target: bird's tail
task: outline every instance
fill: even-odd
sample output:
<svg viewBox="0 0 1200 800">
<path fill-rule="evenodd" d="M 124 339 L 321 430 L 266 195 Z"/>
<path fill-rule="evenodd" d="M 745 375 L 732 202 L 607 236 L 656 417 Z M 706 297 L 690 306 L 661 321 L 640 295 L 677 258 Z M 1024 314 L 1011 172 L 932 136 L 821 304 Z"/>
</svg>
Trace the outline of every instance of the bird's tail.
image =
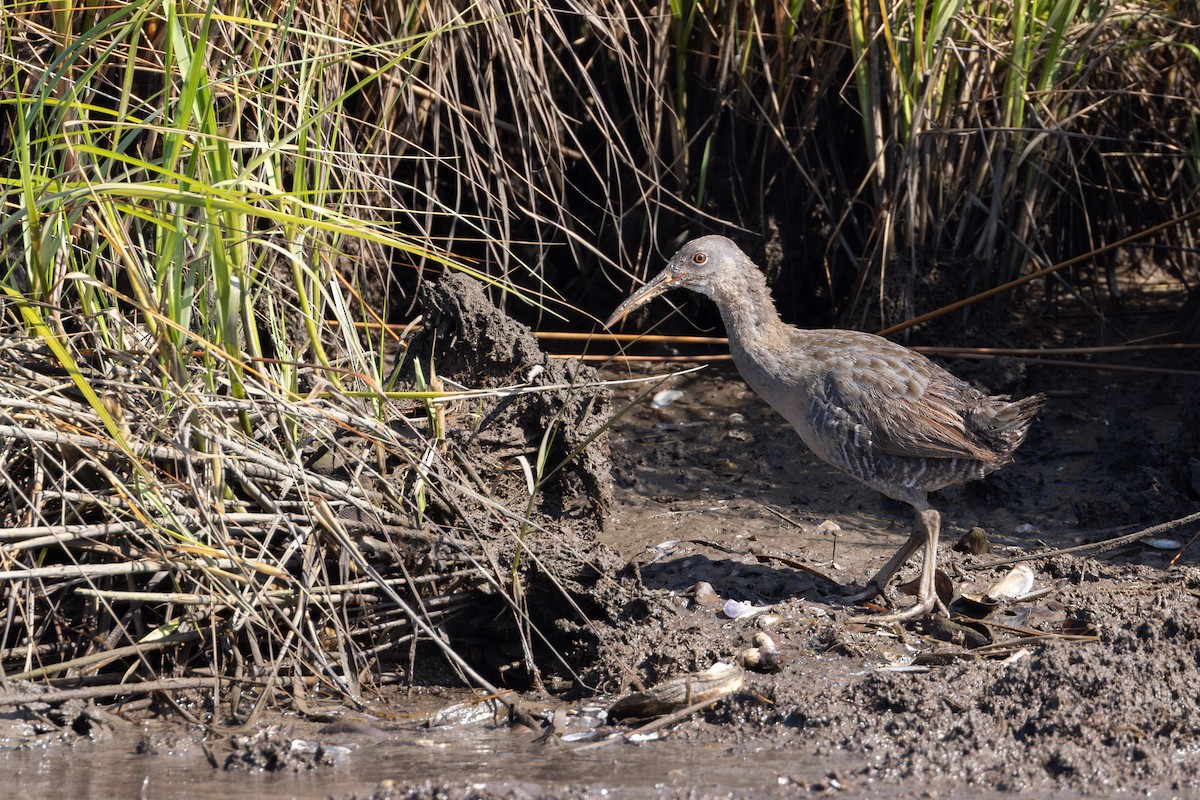
<svg viewBox="0 0 1200 800">
<path fill-rule="evenodd" d="M 1032 421 L 1045 405 L 1047 396 L 1040 393 L 1011 402 L 1004 398 L 992 398 L 995 402 L 991 407 L 987 426 L 989 430 L 989 438 L 997 455 L 1006 461 L 1011 455 L 1024 441 Z"/>
</svg>

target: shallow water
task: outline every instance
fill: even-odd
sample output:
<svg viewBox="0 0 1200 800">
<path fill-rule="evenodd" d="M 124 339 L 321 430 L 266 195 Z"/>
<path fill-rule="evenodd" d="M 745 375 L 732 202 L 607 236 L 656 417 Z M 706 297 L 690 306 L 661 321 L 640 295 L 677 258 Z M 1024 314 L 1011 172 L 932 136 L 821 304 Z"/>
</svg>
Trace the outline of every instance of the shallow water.
<svg viewBox="0 0 1200 800">
<path fill-rule="evenodd" d="M 369 794 L 380 781 L 488 784 L 492 788 L 515 785 L 539 792 L 573 785 L 575 794 L 647 798 L 688 788 L 737 792 L 821 780 L 830 766 L 798 763 L 795 752 L 785 748 L 767 749 L 751 744 L 716 744 L 668 739 L 640 744 L 618 744 L 582 752 L 536 741 L 530 732 L 459 726 L 451 728 L 392 732 L 386 740 L 356 745 L 333 766 L 299 773 L 251 774 L 213 769 L 197 745 L 185 754 L 138 755 L 131 738 L 109 743 L 80 742 L 74 746 L 0 751 L 0 779 L 25 797 L 52 800 L 108 800 L 112 798 L 144 798 L 148 800 L 211 800 L 215 798 L 322 798 Z"/>
</svg>

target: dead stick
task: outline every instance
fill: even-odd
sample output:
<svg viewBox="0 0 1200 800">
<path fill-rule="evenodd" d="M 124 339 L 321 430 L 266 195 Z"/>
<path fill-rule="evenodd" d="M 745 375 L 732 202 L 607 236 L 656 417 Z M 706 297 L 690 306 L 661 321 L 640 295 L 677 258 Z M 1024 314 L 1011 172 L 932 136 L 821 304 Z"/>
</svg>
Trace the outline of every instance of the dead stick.
<svg viewBox="0 0 1200 800">
<path fill-rule="evenodd" d="M 157 692 L 165 692 L 214 687 L 214 678 L 169 678 L 130 684 L 119 684 L 73 689 L 67 689 L 0 694 L 0 707 L 4 707 L 42 703 L 60 703 L 72 700 L 87 700 L 132 695 L 141 695 Z"/>
<path fill-rule="evenodd" d="M 1109 251 L 1118 249 L 1128 244 L 1200 216 L 1200 208 L 1196 208 L 1174 218 L 1134 233 L 1121 239 L 1010 281 L 898 324 L 889 327 L 878 333 L 882 336 L 887 336 L 952 312 L 1055 272 L 1093 258 Z"/>
<path fill-rule="evenodd" d="M 9 681 L 34 680 L 48 677 L 53 674 L 87 666 L 92 668 L 131 656 L 141 657 L 148 653 L 200 639 L 201 635 L 197 630 L 183 633 L 171 634 L 150 642 L 144 642 L 89 654 L 64 662 L 51 664 L 18 674 L 6 676 Z"/>
<path fill-rule="evenodd" d="M 1133 542 L 1178 528 L 1200 519 L 1200 511 L 1178 519 L 1162 523 L 1128 534 L 1097 542 L 1006 559 L 966 568 L 970 570 L 982 570 L 1032 560 L 1087 551 L 1102 553 Z"/>
<path fill-rule="evenodd" d="M 647 735 L 684 719 L 697 712 L 713 706 L 724 698 L 716 698 L 698 702 L 647 723 L 633 730 L 601 740 L 570 747 L 571 752 L 576 752 L 594 749 L 616 743 L 623 743 L 629 741 L 630 737 L 640 735 Z"/>
</svg>

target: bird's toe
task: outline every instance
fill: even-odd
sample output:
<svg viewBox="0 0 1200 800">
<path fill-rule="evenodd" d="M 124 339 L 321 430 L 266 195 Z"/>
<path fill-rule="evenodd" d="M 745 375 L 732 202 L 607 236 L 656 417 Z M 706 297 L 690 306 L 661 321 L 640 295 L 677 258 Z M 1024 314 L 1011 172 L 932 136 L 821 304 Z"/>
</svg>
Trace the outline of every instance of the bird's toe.
<svg viewBox="0 0 1200 800">
<path fill-rule="evenodd" d="M 943 613 L 946 611 L 944 606 L 934 593 L 927 597 L 918 598 L 918 602 L 914 604 L 898 610 L 882 614 L 874 614 L 856 615 L 849 618 L 852 623 L 864 624 L 883 625 L 920 618 L 930 615 L 936 609 Z"/>
</svg>

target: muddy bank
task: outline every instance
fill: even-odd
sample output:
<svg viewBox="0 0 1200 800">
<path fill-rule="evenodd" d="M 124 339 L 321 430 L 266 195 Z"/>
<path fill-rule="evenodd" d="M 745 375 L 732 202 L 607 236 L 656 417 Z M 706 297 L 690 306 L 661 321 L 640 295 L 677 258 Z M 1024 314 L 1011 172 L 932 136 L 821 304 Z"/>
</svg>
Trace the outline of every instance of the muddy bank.
<svg viewBox="0 0 1200 800">
<path fill-rule="evenodd" d="M 1099 555 L 1062 556 L 1031 562 L 1040 596 L 949 627 L 919 623 L 883 631 L 846 622 L 853 612 L 839 598 L 876 569 L 907 535 L 912 513 L 828 469 L 805 451 L 791 430 L 726 371 L 678 381 L 682 398 L 663 409 L 643 408 L 613 435 L 619 503 L 606 538 L 636 565 L 648 592 L 642 618 L 610 645 L 644 673 L 660 676 L 731 660 L 763 628 L 780 644 L 786 663 L 778 674 L 752 676 L 744 693 L 678 734 L 697 740 L 784 743 L 805 763 L 839 760 L 838 786 L 866 791 L 1028 791 L 1079 794 L 1144 791 L 1163 797 L 1200 787 L 1200 710 L 1194 688 L 1200 680 L 1200 544 L 1182 551 L 1197 525 Z M 1191 385 L 1155 379 L 1151 405 L 1137 403 L 1129 386 L 1108 378 L 1050 373 L 1037 376 L 1053 399 L 1013 465 L 983 481 L 936 495 L 944 519 L 942 565 L 959 589 L 981 594 L 1011 568 L 978 569 L 988 563 L 1050 545 L 1062 548 L 1115 535 L 1117 525 L 1165 521 L 1200 509 L 1193 473 Z M 771 606 L 772 619 L 729 620 L 716 606 L 698 603 L 689 588 L 702 579 L 720 596 Z M 951 552 L 952 544 L 980 526 L 994 545 L 986 556 Z"/>
</svg>

